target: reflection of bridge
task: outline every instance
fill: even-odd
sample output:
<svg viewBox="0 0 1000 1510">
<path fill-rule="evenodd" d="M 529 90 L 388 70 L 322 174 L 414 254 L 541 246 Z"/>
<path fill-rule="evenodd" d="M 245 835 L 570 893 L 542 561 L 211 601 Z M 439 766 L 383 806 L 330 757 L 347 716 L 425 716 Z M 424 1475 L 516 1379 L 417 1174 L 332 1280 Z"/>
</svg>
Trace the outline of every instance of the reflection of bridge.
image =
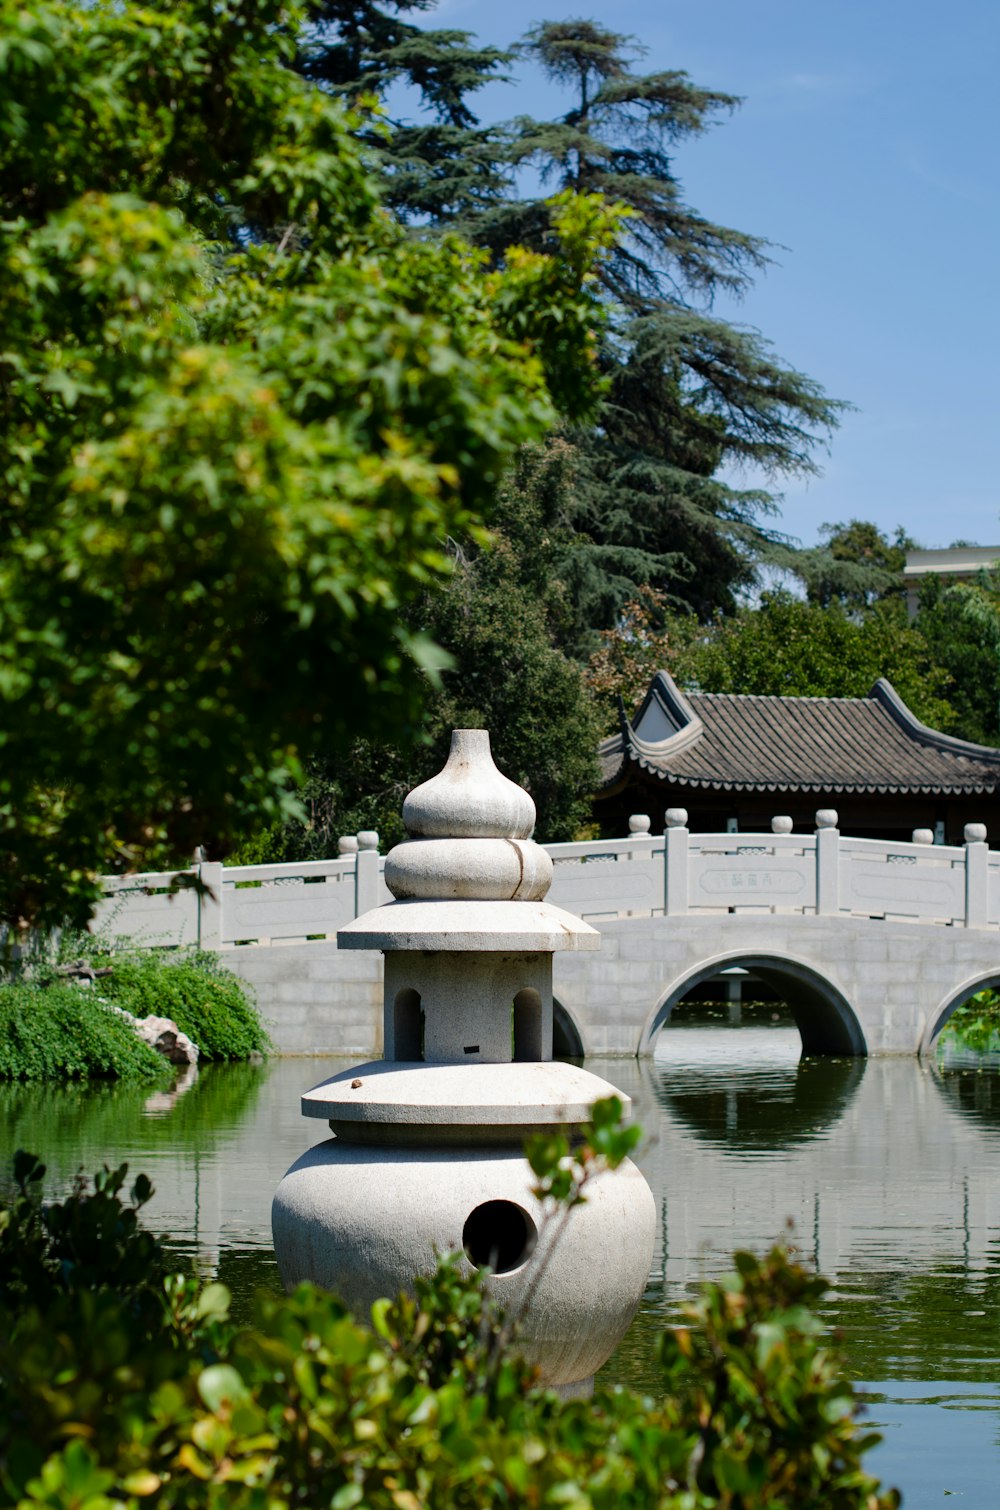
<svg viewBox="0 0 1000 1510">
<path fill-rule="evenodd" d="M 808 1255 L 834 1281 L 861 1283 L 879 1271 L 923 1274 L 950 1265 L 949 1286 L 996 1263 L 1000 1215 L 995 1146 L 1000 1136 L 1000 1107 L 983 1112 L 964 1102 L 950 1075 L 899 1060 L 826 1067 L 789 1065 L 783 1076 L 748 1068 L 737 1061 L 666 1075 L 664 1064 L 591 1064 L 632 1098 L 634 1114 L 647 1135 L 638 1157 L 662 1212 L 653 1278 L 666 1282 L 674 1297 L 699 1278 L 729 1267 L 734 1246 L 757 1248 L 782 1235 L 789 1216 Z M 143 1216 L 184 1247 L 194 1246 L 209 1271 L 227 1246 L 270 1254 L 270 1199 L 283 1172 L 309 1142 L 327 1135 L 326 1126 L 301 1119 L 300 1093 L 340 1066 L 282 1060 L 264 1070 L 265 1082 L 217 1126 L 204 1113 L 204 1097 L 212 1093 L 212 1075 L 205 1075 L 189 1092 L 188 1137 L 170 1133 L 170 1118 L 108 1117 L 108 1105 L 59 1088 L 45 1091 L 54 1123 L 75 1129 L 65 1153 L 43 1149 L 54 1187 L 67 1191 L 80 1164 L 88 1170 L 125 1160 L 150 1174 L 158 1194 Z M 7 1088 L 9 1126 L 21 1132 L 10 1098 L 27 1103 L 38 1091 Z M 755 1030 L 743 1027 L 732 1036 L 736 1048 Z M 971 1075 L 968 1083 L 988 1089 L 988 1077 Z M 726 1038 L 720 1027 L 701 1037 Z"/>
<path fill-rule="evenodd" d="M 603 934 L 599 955 L 556 955 L 557 1031 L 561 1051 L 645 1056 L 676 1003 L 692 988 L 732 966 L 746 966 L 790 1003 L 808 1053 L 917 1054 L 929 1048 L 953 1009 L 983 985 L 1000 982 L 1000 853 L 989 852 L 981 825 L 968 825 L 964 847 L 934 846 L 923 830 L 908 844 L 841 837 L 834 813 L 822 811 L 812 835 L 790 834 L 780 818 L 771 834 L 690 835 L 681 812 L 670 813 L 665 835 L 651 838 L 639 818 L 629 839 L 549 846 L 556 872 L 549 900 L 590 920 Z M 337 860 L 278 866 L 200 866 L 201 890 L 165 874 L 110 880 L 98 923 L 153 944 L 196 943 L 228 953 L 226 962 L 254 985 L 279 1047 L 288 1052 L 380 1053 L 380 958 L 336 950 L 335 930 L 360 912 L 389 899 L 377 850 L 364 847 Z"/>
</svg>

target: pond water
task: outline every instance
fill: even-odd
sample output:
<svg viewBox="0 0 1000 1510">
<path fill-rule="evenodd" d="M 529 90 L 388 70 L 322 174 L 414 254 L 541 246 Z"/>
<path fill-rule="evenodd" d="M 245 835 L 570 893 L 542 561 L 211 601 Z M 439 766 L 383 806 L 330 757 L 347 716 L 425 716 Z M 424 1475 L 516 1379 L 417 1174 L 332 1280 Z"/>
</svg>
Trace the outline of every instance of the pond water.
<svg viewBox="0 0 1000 1510">
<path fill-rule="evenodd" d="M 608 1378 L 654 1388 L 654 1336 L 701 1280 L 727 1270 L 735 1247 L 762 1250 L 777 1238 L 787 1238 L 832 1281 L 824 1316 L 841 1334 L 851 1374 L 869 1394 L 869 1419 L 886 1437 L 871 1459 L 873 1470 L 903 1489 L 909 1510 L 924 1510 L 954 1496 L 982 1508 L 1000 1503 L 1000 1062 L 948 1049 L 933 1066 L 910 1060 L 800 1061 L 798 1033 L 780 1022 L 738 1026 L 677 1023 L 661 1034 L 654 1062 L 589 1061 L 587 1066 L 627 1091 L 648 1137 L 639 1160 L 658 1200 L 660 1219 L 655 1261 L 643 1305 L 625 1342 L 605 1371 Z M 126 1088 L 72 1089 L 0 1087 L 0 1149 L 5 1170 L 17 1146 L 40 1152 L 50 1168 L 50 1188 L 67 1188 L 76 1171 L 122 1161 L 149 1173 L 158 1192 L 145 1217 L 203 1272 L 227 1282 L 243 1315 L 257 1285 L 278 1285 L 269 1232 L 270 1197 L 285 1168 L 326 1129 L 299 1117 L 298 1095 L 340 1066 L 326 1061 L 290 1059 L 264 1065 L 206 1069 L 189 1085 L 153 1095 Z"/>
</svg>

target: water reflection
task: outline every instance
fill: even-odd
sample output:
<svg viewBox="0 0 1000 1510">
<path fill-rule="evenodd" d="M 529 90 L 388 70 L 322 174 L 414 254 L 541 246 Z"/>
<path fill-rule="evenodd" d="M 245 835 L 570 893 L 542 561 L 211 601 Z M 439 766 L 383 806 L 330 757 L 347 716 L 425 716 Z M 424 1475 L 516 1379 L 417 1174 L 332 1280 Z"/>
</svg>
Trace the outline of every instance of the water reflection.
<svg viewBox="0 0 1000 1510">
<path fill-rule="evenodd" d="M 149 1117 L 159 1117 L 171 1115 L 181 1097 L 188 1093 L 200 1077 L 197 1063 L 187 1064 L 168 1089 L 159 1090 L 146 1097 L 143 1106 L 143 1115 Z"/>
<path fill-rule="evenodd" d="M 734 1248 L 761 1250 L 786 1233 L 790 1218 L 800 1250 L 832 1280 L 824 1315 L 842 1334 L 851 1372 L 874 1390 L 873 1420 L 885 1423 L 890 1437 L 881 1471 L 903 1485 L 909 1510 L 937 1504 L 945 1490 L 973 1497 L 982 1482 L 1000 1480 L 998 1373 L 1000 1350 L 1000 1067 L 944 1056 L 939 1068 L 909 1060 L 801 1061 L 798 1032 L 781 1024 L 733 1028 L 672 1025 L 660 1037 L 656 1062 L 590 1061 L 587 1066 L 629 1094 L 648 1136 L 639 1158 L 661 1210 L 655 1264 L 639 1316 L 606 1376 L 656 1389 L 655 1339 L 699 1281 L 729 1269 Z M 278 1282 L 270 1245 L 269 1209 L 273 1191 L 288 1164 L 327 1130 L 299 1116 L 299 1094 L 341 1066 L 329 1061 L 284 1060 L 265 1067 L 208 1067 L 158 1115 L 148 1115 L 149 1088 L 0 1088 L 0 1151 L 5 1170 L 17 1145 L 39 1152 L 65 1188 L 78 1168 L 123 1161 L 149 1172 L 157 1189 L 149 1220 L 207 1273 L 216 1272 L 233 1289 L 240 1318 L 248 1317 L 253 1289 Z M 939 1445 L 940 1471 L 907 1469 L 931 1441 Z M 959 1421 L 963 1461 L 947 1453 Z"/>
<path fill-rule="evenodd" d="M 1000 1132 L 1000 1053 L 978 1054 L 963 1046 L 960 1040 L 944 1039 L 931 1072 L 946 1104 L 986 1132 L 994 1134 Z"/>
<path fill-rule="evenodd" d="M 44 1151 L 57 1176 L 71 1160 L 73 1168 L 112 1160 L 115 1149 L 128 1149 L 128 1157 L 165 1148 L 176 1150 L 196 1147 L 203 1152 L 236 1133 L 252 1115 L 270 1067 L 245 1064 L 189 1066 L 169 1085 L 151 1093 L 148 1084 L 122 1084 L 115 1082 L 44 1084 L 0 1083 L 0 1148 Z"/>
<path fill-rule="evenodd" d="M 699 1282 L 729 1269 L 734 1247 L 760 1250 L 792 1228 L 794 1243 L 833 1283 L 822 1312 L 843 1341 L 851 1374 L 872 1394 L 871 1420 L 887 1432 L 874 1467 L 904 1489 L 907 1510 L 924 1510 L 950 1493 L 984 1505 L 980 1490 L 1000 1480 L 1000 1393 L 1000 1140 L 1000 1064 L 966 1060 L 947 1048 L 938 1067 L 907 1060 L 873 1060 L 854 1065 L 799 1059 L 798 1034 L 782 1029 L 693 1025 L 664 1032 L 651 1067 L 606 1064 L 597 1069 L 632 1095 L 637 1117 L 653 1134 L 640 1160 L 660 1203 L 661 1221 L 655 1266 L 637 1322 L 606 1371 L 608 1378 L 656 1389 L 655 1339 Z"/>
<path fill-rule="evenodd" d="M 828 1133 L 845 1112 L 863 1077 L 867 1061 L 862 1059 L 799 1058 L 800 1042 L 797 1030 L 748 1027 L 709 1031 L 675 1029 L 669 1036 L 666 1052 L 646 1073 L 652 1099 L 696 1137 L 717 1144 L 724 1152 L 746 1158 L 769 1158 Z"/>
</svg>

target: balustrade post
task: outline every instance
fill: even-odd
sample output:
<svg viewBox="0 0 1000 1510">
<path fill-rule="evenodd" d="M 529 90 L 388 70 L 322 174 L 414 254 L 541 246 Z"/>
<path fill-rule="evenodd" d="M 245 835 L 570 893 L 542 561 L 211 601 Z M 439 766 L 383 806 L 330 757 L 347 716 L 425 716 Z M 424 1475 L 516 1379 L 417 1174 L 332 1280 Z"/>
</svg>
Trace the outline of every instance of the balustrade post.
<svg viewBox="0 0 1000 1510">
<path fill-rule="evenodd" d="M 198 864 L 197 926 L 198 948 L 204 950 L 218 950 L 222 948 L 223 930 L 223 882 L 224 868 L 221 863 L 202 862 Z"/>
<path fill-rule="evenodd" d="M 988 872 L 989 852 L 986 840 L 987 831 L 985 825 L 978 823 L 969 823 L 964 826 L 965 854 L 965 928 L 986 928 L 988 921 Z"/>
<path fill-rule="evenodd" d="M 379 905 L 379 881 L 380 867 L 378 849 L 378 834 L 374 831 L 360 831 L 357 836 L 358 851 L 355 857 L 355 917 L 359 916 Z"/>
<path fill-rule="evenodd" d="M 628 836 L 630 845 L 629 858 L 633 859 L 650 858 L 655 842 L 650 834 L 651 822 L 650 817 L 645 814 L 633 814 L 628 818 L 629 832 Z"/>
<path fill-rule="evenodd" d="M 816 907 L 818 915 L 836 915 L 840 909 L 839 890 L 839 848 L 838 813 L 830 808 L 816 811 Z"/>
<path fill-rule="evenodd" d="M 665 817 L 664 846 L 664 915 L 679 915 L 688 913 L 688 892 L 689 833 L 687 827 L 687 811 L 680 808 L 667 810 Z"/>
</svg>

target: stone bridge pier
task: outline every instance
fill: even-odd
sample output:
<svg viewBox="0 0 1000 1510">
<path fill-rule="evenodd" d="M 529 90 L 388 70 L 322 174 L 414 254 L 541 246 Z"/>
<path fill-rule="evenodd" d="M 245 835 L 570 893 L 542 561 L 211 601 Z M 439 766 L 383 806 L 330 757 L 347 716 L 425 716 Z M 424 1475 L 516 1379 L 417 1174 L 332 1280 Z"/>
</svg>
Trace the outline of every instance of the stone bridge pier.
<svg viewBox="0 0 1000 1510">
<path fill-rule="evenodd" d="M 657 1035 L 678 1003 L 694 987 L 733 966 L 745 967 L 775 990 L 792 1008 L 807 1053 L 846 1056 L 927 1054 L 952 1012 L 979 989 L 1000 983 L 1000 938 L 993 932 L 867 919 L 754 913 L 750 914 L 628 917 L 601 922 L 602 950 L 585 961 L 569 955 L 558 958 L 554 984 L 562 1052 L 633 1057 L 652 1055 Z"/>
</svg>

